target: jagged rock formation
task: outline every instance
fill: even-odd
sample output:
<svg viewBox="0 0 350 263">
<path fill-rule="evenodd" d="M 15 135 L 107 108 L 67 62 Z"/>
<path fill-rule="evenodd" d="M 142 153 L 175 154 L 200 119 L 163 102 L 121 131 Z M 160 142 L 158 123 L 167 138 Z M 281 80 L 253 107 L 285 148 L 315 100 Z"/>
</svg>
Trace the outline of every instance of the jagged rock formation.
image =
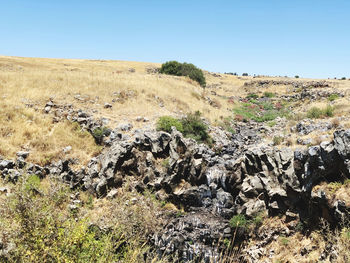
<svg viewBox="0 0 350 263">
<path fill-rule="evenodd" d="M 325 81 L 308 81 L 286 80 L 252 80 L 244 83 L 244 87 L 257 87 L 260 89 L 269 87 L 275 85 L 282 85 L 286 86 L 291 87 L 291 91 L 287 94 L 280 95 L 280 98 L 286 101 L 300 101 L 308 100 L 315 101 L 319 100 L 323 98 L 327 98 L 332 95 L 336 95 L 340 97 L 344 97 L 345 96 L 344 92 L 334 88 L 331 82 Z"/>
<path fill-rule="evenodd" d="M 330 87 L 330 82 L 324 81 L 307 81 L 287 80 L 253 80 L 248 82 L 247 82 L 243 85 L 246 86 L 259 86 L 278 85 L 290 85 L 296 88 L 307 88 L 311 87 L 318 88 L 325 88 Z"/>
<path fill-rule="evenodd" d="M 232 239 L 234 234 L 237 240 L 246 238 L 244 231 L 236 231 L 229 221 L 234 215 L 243 214 L 249 219 L 264 211 L 270 215 L 285 214 L 291 218 L 316 222 L 322 217 L 333 225 L 349 215 L 349 205 L 340 200 L 330 203 L 324 191 L 313 192 L 313 187 L 321 182 L 341 181 L 350 177 L 350 130 L 335 131 L 333 142 L 324 142 L 317 146 L 310 147 L 307 151 L 280 149 L 264 146 L 259 147 L 251 146 L 249 150 L 238 155 L 233 151 L 214 152 L 204 144 L 197 144 L 194 140 L 185 138 L 174 128 L 171 133 L 138 130 L 130 137 L 118 131 L 113 131 L 107 140 L 109 145 L 102 154 L 91 160 L 86 168 L 76 171 L 70 168 L 70 159 L 43 167 L 26 163 L 25 159 L 28 153 L 18 153 L 18 160 L 0 160 L 0 174 L 12 181 L 16 181 L 23 172 L 46 176 L 56 176 L 71 184 L 72 188 L 80 186 L 102 198 L 110 191 L 121 186 L 128 178 L 132 178 L 134 188 L 141 193 L 147 189 L 155 193 L 159 200 L 170 202 L 186 212 L 166 219 L 167 223 L 162 232 L 155 234 L 149 239 L 160 255 L 171 255 L 185 261 L 195 260 L 218 261 L 223 248 L 222 239 Z"/>
</svg>

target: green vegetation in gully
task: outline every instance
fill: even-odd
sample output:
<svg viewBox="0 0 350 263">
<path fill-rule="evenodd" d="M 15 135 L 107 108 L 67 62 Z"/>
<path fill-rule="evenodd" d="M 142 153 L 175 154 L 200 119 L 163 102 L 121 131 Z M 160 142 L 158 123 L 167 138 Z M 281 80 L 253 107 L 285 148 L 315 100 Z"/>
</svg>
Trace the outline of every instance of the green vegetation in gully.
<svg viewBox="0 0 350 263">
<path fill-rule="evenodd" d="M 262 100 L 257 98 L 254 94 L 249 94 L 246 99 L 246 101 L 242 102 L 241 105 L 233 109 L 233 111 L 235 114 L 235 119 L 241 121 L 245 121 L 252 120 L 260 122 L 272 121 L 278 117 L 287 117 L 290 112 L 287 108 L 287 104 L 284 102 L 274 102 L 268 98 L 274 97 L 274 93 L 269 93 L 264 95 L 266 99 Z"/>
</svg>

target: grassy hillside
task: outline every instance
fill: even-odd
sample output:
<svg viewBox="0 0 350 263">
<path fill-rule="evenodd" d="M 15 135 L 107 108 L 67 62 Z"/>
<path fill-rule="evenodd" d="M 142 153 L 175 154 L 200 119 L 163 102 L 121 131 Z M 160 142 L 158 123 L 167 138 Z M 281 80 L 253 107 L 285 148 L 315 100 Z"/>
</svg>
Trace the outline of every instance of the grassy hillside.
<svg viewBox="0 0 350 263">
<path fill-rule="evenodd" d="M 112 127 L 120 122 L 134 122 L 137 116 L 146 116 L 152 121 L 163 115 L 184 114 L 192 111 L 199 110 L 210 120 L 214 120 L 229 114 L 225 99 L 217 98 L 215 102 L 221 108 L 215 108 L 209 105 L 204 96 L 211 96 L 209 91 L 204 90 L 193 81 L 187 78 L 152 74 L 147 73 L 147 70 L 153 70 L 161 65 L 149 63 L 114 61 L 28 58 L 10 57 L 0 56 L 0 117 L 0 142 L 2 146 L 0 154 L 12 158 L 17 150 L 29 150 L 34 154 L 30 154 L 31 161 L 43 163 L 62 153 L 62 148 L 70 145 L 73 149 L 70 157 L 75 157 L 84 162 L 98 151 L 91 136 L 81 133 L 66 123 L 53 124 L 50 117 L 44 115 L 42 111 L 45 104 L 50 98 L 60 104 L 73 104 L 74 108 L 86 110 L 94 109 L 94 116 L 108 118 Z M 104 108 L 104 103 L 112 103 L 113 107 L 109 109 Z M 236 86 L 230 81 L 231 89 L 239 87 L 239 81 Z M 209 84 L 214 82 L 209 76 Z"/>
<path fill-rule="evenodd" d="M 270 77 L 245 77 L 205 72 L 207 87 L 203 88 L 189 78 L 165 75 L 156 73 L 161 64 L 151 63 L 95 60 L 51 59 L 8 57 L 0 56 L 0 158 L 13 159 L 19 150 L 30 151 L 28 162 L 44 165 L 56 160 L 74 159 L 77 168 L 86 165 L 88 161 L 102 151 L 102 146 L 97 144 L 91 134 L 76 123 L 67 120 L 53 122 L 54 113 L 46 114 L 44 110 L 46 103 L 50 100 L 59 105 L 71 104 L 73 109 L 82 109 L 96 118 L 102 117 L 108 120 L 107 126 L 113 128 L 122 123 L 132 123 L 135 128 L 154 126 L 159 117 L 169 115 L 178 117 L 198 111 L 213 125 L 221 126 L 228 131 L 232 131 L 228 137 L 232 141 L 235 125 L 250 129 L 247 137 L 258 134 L 265 145 L 296 147 L 318 145 L 322 140 L 330 139 L 335 129 L 342 125 L 346 128 L 350 128 L 349 80 L 327 80 L 328 87 L 294 87 L 295 81 L 306 85 L 318 80 Z M 147 189 L 142 194 L 135 191 L 135 182 L 129 179 L 108 198 L 98 198 L 87 191 L 73 190 L 52 177 L 40 178 L 35 175 L 24 174 L 16 184 L 8 183 L 5 178 L 0 178 L 0 214 L 4 215 L 0 220 L 0 242 L 9 240 L 18 246 L 11 262 L 73 262 L 142 262 L 146 252 L 150 254 L 149 263 L 159 261 L 148 243 L 149 235 L 165 223 L 161 220 L 185 215 L 184 208 L 163 200 Z M 321 228 L 307 236 L 300 230 L 287 237 L 283 235 L 271 241 L 266 251 L 275 251 L 274 262 L 294 261 L 303 262 L 316 262 L 327 245 L 326 239 L 332 240 L 344 253 L 340 254 L 338 262 L 347 262 L 340 257 L 349 258 L 349 228 L 333 231 Z M 257 232 L 249 244 L 259 244 L 259 237 L 265 230 L 287 228 L 284 216 L 267 218 L 267 214 L 258 216 L 261 232 Z M 350 186 L 348 181 L 343 184 L 339 182 L 324 183 L 316 187 L 327 193 L 334 201 L 339 199 L 349 201 L 348 191 Z M 305 120 L 317 123 L 328 122 L 335 124 L 329 129 L 316 129 L 304 135 L 290 129 Z M 156 160 L 154 166 L 161 171 L 169 169 L 169 158 Z M 313 250 L 307 259 L 299 252 L 312 245 Z M 320 117 L 307 117 L 314 106 L 320 111 Z M 304 144 L 298 143 L 298 139 L 311 139 L 315 141 Z M 145 117 L 150 121 L 142 122 L 136 120 L 138 116 Z M 255 81 L 275 81 L 262 86 Z M 235 262 L 236 258 L 228 255 L 227 262 Z M 179 186 L 191 187 L 183 179 Z M 333 114 L 323 112 L 328 106 Z M 93 228 L 102 224 L 106 229 Z M 299 100 L 303 92 L 309 94 Z M 231 241 L 224 240 L 228 248 Z M 213 148 L 220 155 L 220 148 Z M 241 145 L 247 145 L 244 137 Z M 106 109 L 105 103 L 112 105 Z M 320 140 L 320 135 L 328 136 Z M 166 257 L 159 262 L 167 262 Z M 51 229 L 60 229 L 57 233 Z M 66 151 L 67 145 L 72 148 Z M 298 95 L 296 99 L 290 96 Z"/>
<path fill-rule="evenodd" d="M 150 63 L 98 60 L 56 59 L 8 57 L 0 56 L 0 142 L 2 146 L 0 155 L 12 158 L 17 150 L 31 150 L 30 160 L 42 164 L 62 154 L 62 149 L 67 146 L 72 146 L 73 150 L 67 155 L 80 160 L 83 164 L 99 151 L 91 136 L 78 130 L 69 123 L 52 123 L 52 118 L 42 113 L 45 103 L 50 99 L 59 104 L 72 104 L 74 108 L 92 111 L 95 117 L 104 117 L 110 120 L 109 125 L 113 128 L 119 123 L 131 122 L 135 127 L 146 125 L 135 121 L 138 116 L 147 117 L 152 125 L 162 115 L 181 115 L 199 110 L 210 121 L 215 125 L 225 118 L 233 115 L 232 110 L 238 103 L 238 96 L 244 97 L 249 93 L 263 94 L 263 92 L 272 92 L 280 94 L 289 94 L 288 86 L 282 85 L 273 85 L 265 88 L 243 85 L 253 77 L 243 77 L 205 72 L 207 86 L 204 90 L 195 82 L 186 77 L 171 76 L 153 73 L 155 69 L 159 68 L 160 64 Z M 339 115 L 344 115 L 349 111 L 348 100 L 344 98 L 337 101 Z M 319 101 L 312 103 L 299 103 L 296 108 L 302 112 L 306 112 L 312 106 L 322 106 Z M 340 90 L 349 89 L 350 81 L 332 80 L 332 85 Z M 256 79 L 277 80 L 286 78 L 274 78 L 262 77 Z M 105 103 L 111 103 L 113 108 L 104 108 Z M 297 81 L 306 81 L 301 78 Z"/>
</svg>

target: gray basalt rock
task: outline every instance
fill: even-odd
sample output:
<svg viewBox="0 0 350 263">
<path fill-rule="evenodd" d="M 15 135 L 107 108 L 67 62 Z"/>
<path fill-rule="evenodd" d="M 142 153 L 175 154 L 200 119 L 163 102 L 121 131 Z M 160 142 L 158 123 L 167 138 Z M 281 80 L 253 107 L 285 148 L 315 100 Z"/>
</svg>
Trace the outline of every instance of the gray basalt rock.
<svg viewBox="0 0 350 263">
<path fill-rule="evenodd" d="M 230 135 L 225 132 L 218 132 L 217 144 L 224 144 L 221 149 L 211 149 L 206 145 L 197 143 L 191 139 L 184 138 L 182 134 L 173 127 L 171 134 L 151 130 L 138 130 L 130 131 L 130 125 L 126 128 L 120 127 L 110 132 L 107 145 L 101 154 L 91 159 L 86 168 L 77 171 L 70 168 L 73 161 L 66 160 L 44 167 L 32 164 L 25 165 L 9 160 L 0 160 L 1 176 L 12 176 L 15 181 L 24 172 L 42 177 L 48 175 L 58 177 L 70 184 L 73 189 L 81 186 L 100 197 L 116 195 L 119 187 L 125 182 L 127 176 L 136 191 L 141 192 L 149 190 L 161 201 L 171 202 L 181 211 L 169 217 L 164 216 L 164 225 L 161 232 L 153 233 L 151 242 L 160 255 L 176 257 L 183 261 L 190 261 L 198 258 L 208 262 L 218 262 L 223 248 L 221 243 L 223 239 L 231 239 L 236 229 L 231 228 L 229 221 L 234 215 L 242 214 L 250 220 L 260 213 L 293 215 L 293 219 L 309 217 L 315 219 L 323 217 L 333 223 L 343 220 L 349 213 L 349 208 L 341 199 L 329 203 L 328 196 L 323 192 L 313 192 L 314 187 L 321 182 L 340 181 L 350 177 L 350 131 L 335 131 L 334 141 L 322 143 L 304 150 L 279 149 L 258 144 L 259 137 L 253 124 L 246 124 L 246 127 L 240 126 L 236 135 Z M 90 131 L 97 127 L 103 127 L 101 123 L 92 119 L 87 112 L 79 111 L 71 114 L 72 119 L 80 119 L 82 127 Z M 266 252 L 257 248 L 252 248 L 249 257 L 256 261 Z M 237 230 L 239 239 L 244 237 L 244 233 Z M 128 138 L 122 131 L 129 131 Z"/>
<path fill-rule="evenodd" d="M 290 150 L 286 149 L 278 150 L 274 148 L 256 148 L 246 153 L 242 168 L 244 171 L 245 177 L 242 184 L 241 190 L 236 199 L 236 205 L 239 213 L 244 213 L 251 216 L 267 209 L 272 213 L 277 212 L 282 212 L 295 203 L 299 201 L 293 197 L 300 191 L 299 181 L 294 171 L 294 153 Z"/>
<path fill-rule="evenodd" d="M 22 157 L 20 158 L 26 159 L 29 155 L 30 153 L 26 151 L 20 151 L 16 153 L 17 158 L 18 157 Z"/>
<path fill-rule="evenodd" d="M 348 160 L 350 157 L 350 130 L 345 130 L 347 131 L 341 130 L 343 131 L 336 131 L 334 134 L 334 147 L 338 153 L 340 157 L 344 160 Z"/>
<path fill-rule="evenodd" d="M 6 169 L 10 169 L 14 167 L 15 165 L 14 161 L 10 160 L 1 160 L 0 163 L 0 171 Z"/>
</svg>

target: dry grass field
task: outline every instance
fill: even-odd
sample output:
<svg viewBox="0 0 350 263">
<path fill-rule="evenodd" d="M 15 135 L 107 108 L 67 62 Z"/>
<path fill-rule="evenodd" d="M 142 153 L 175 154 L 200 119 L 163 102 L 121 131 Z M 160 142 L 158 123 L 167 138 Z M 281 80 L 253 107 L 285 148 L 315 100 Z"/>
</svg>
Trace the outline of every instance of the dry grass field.
<svg viewBox="0 0 350 263">
<path fill-rule="evenodd" d="M 272 85 L 264 87 L 244 86 L 245 82 L 253 80 L 253 77 L 243 77 L 205 72 L 207 87 L 203 88 L 188 78 L 156 74 L 155 69 L 159 68 L 160 64 L 150 63 L 100 60 L 53 59 L 9 57 L 0 56 L 0 158 L 14 158 L 17 152 L 21 150 L 30 151 L 28 161 L 43 165 L 53 161 L 69 157 L 77 160 L 78 166 L 85 165 L 91 158 L 99 153 L 102 148 L 96 144 L 90 133 L 81 130 L 80 126 L 68 121 L 52 122 L 52 115 L 43 113 L 47 101 L 52 100 L 57 104 L 72 104 L 74 109 L 80 109 L 92 113 L 94 117 L 103 117 L 110 120 L 108 125 L 113 128 L 120 123 L 130 122 L 136 127 L 152 126 L 160 116 L 167 115 L 181 116 L 198 110 L 214 125 L 219 124 L 227 117 L 233 117 L 233 108 L 240 106 L 239 97 L 244 97 L 251 93 L 255 93 L 261 98 L 266 91 L 277 95 L 273 99 L 280 100 L 279 95 L 290 94 L 292 87 L 287 85 Z M 82 194 L 85 216 L 97 222 L 102 221 L 121 224 L 127 226 L 131 215 L 135 216 L 132 221 L 143 226 L 142 233 L 146 234 L 148 229 L 152 228 L 159 204 L 154 201 L 151 196 L 142 198 L 144 206 L 126 205 L 125 198 L 133 199 L 123 190 L 117 194 L 120 202 L 111 202 L 107 199 L 95 200 L 87 194 Z M 311 138 L 317 140 L 320 135 L 332 136 L 334 129 L 323 132 L 316 132 L 306 136 L 290 132 L 290 128 L 305 117 L 307 111 L 312 107 L 324 108 L 328 105 L 334 106 L 334 116 L 321 121 L 337 121 L 341 117 L 346 117 L 340 122 L 345 128 L 350 128 L 349 112 L 350 80 L 329 80 L 331 87 L 346 95 L 330 102 L 328 98 L 317 100 L 293 101 L 289 103 L 293 111 L 292 117 L 285 120 L 287 124 L 282 134 L 291 141 L 290 148 L 301 147 L 295 144 L 298 138 Z M 273 262 L 317 262 L 320 253 L 324 250 L 326 243 L 321 232 L 315 232 L 307 237 L 297 233 L 287 237 L 281 237 L 272 241 L 268 248 L 275 251 Z M 344 262 L 349 256 L 348 232 L 333 233 L 326 230 L 327 237 L 344 251 L 337 262 Z M 323 190 L 332 195 L 334 200 L 339 198 L 348 201 L 350 183 L 345 185 L 335 184 L 319 186 Z M 131 245 L 130 262 L 138 262 L 146 247 L 140 246 L 136 241 Z M 264 222 L 266 228 L 285 228 L 283 219 L 267 218 Z M 307 260 L 300 254 L 301 248 L 317 246 Z M 54 194 L 54 184 L 44 180 L 41 185 L 49 193 Z M 294 80 L 284 78 L 258 77 L 254 80 Z M 135 121 L 138 116 L 147 117 L 150 121 L 145 123 Z M 34 223 L 41 212 L 36 206 L 32 206 L 35 212 Z M 171 210 L 175 207 L 170 203 L 161 208 Z M 6 223 L 10 226 L 13 220 L 8 214 Z M 72 146 L 71 151 L 63 151 L 66 146 Z M 111 104 L 113 108 L 104 108 L 105 103 Z M 273 135 L 265 134 L 270 143 Z M 70 202 L 66 194 L 65 206 Z M 0 196 L 0 202 L 4 202 L 4 195 Z M 127 239 L 138 239 L 142 240 L 142 236 Z M 298 113 L 304 117 L 297 120 Z M 311 79 L 297 79 L 302 82 Z M 41 205 L 46 205 L 44 198 Z M 74 221 L 71 227 L 76 228 Z M 126 227 L 123 232 L 129 233 Z"/>
<path fill-rule="evenodd" d="M 88 110 L 94 109 L 96 117 L 105 117 L 111 120 L 111 126 L 115 125 L 120 122 L 133 122 L 137 116 L 144 116 L 153 121 L 163 115 L 183 114 L 197 110 L 201 111 L 205 117 L 212 121 L 229 115 L 227 100 L 217 96 L 213 99 L 219 108 L 211 107 L 204 96 L 212 97 L 210 91 L 204 90 L 191 80 L 183 77 L 175 77 L 156 74 L 148 74 L 146 70 L 158 68 L 158 64 L 134 62 L 91 60 L 52 59 L 8 57 L 0 56 L 0 142 L 1 146 L 0 155 L 12 158 L 18 150 L 31 150 L 30 160 L 42 164 L 63 155 L 62 149 L 70 144 L 73 149 L 69 157 L 78 158 L 83 164 L 99 151 L 90 135 L 78 131 L 68 123 L 51 124 L 51 117 L 44 114 L 42 110 L 45 104 L 50 98 L 59 104 L 73 104 L 74 108 Z M 232 90 L 240 88 L 241 82 L 237 80 L 229 80 L 226 80 L 222 93 L 235 94 Z M 114 104 L 111 110 L 103 107 L 105 102 Z M 208 76 L 209 85 L 216 82 L 216 78 Z M 78 94 L 82 100 L 76 100 Z M 31 109 L 25 106 L 31 104 Z"/>
<path fill-rule="evenodd" d="M 116 120 L 126 119 L 131 120 L 136 116 L 143 115 L 152 117 L 166 114 L 186 112 L 196 110 L 202 111 L 209 119 L 213 120 L 227 114 L 223 100 L 218 99 L 222 105 L 221 109 L 209 108 L 205 100 L 201 99 L 203 95 L 211 96 L 194 82 L 187 78 L 160 75 L 156 74 L 147 74 L 147 69 L 153 69 L 161 66 L 157 64 L 133 62 L 112 61 L 72 60 L 5 57 L 0 57 L 0 87 L 3 95 L 14 104 L 19 105 L 24 99 L 37 103 L 42 103 L 51 98 L 58 102 L 73 103 L 76 107 L 89 108 L 93 105 L 100 113 Z M 230 93 L 241 86 L 242 82 L 232 77 L 223 88 L 225 93 Z M 113 99 L 118 99 L 112 110 L 104 110 L 102 105 L 106 102 L 111 103 Z M 73 98 L 78 93 L 90 103 L 81 103 Z M 209 85 L 221 83 L 212 77 L 208 78 Z M 164 107 L 158 105 L 163 103 Z"/>
<path fill-rule="evenodd" d="M 132 122 L 135 127 L 143 125 L 135 121 L 138 116 L 147 117 L 152 125 L 159 117 L 165 115 L 181 115 L 199 110 L 205 117 L 214 124 L 226 117 L 232 116 L 232 109 L 238 101 L 228 97 L 244 96 L 252 91 L 261 94 L 265 91 L 271 91 L 279 94 L 288 93 L 288 88 L 284 86 L 273 86 L 263 90 L 242 86 L 253 77 L 243 77 L 205 72 L 207 86 L 204 90 L 195 82 L 185 77 L 179 77 L 156 74 L 152 73 L 154 69 L 159 68 L 160 64 L 150 63 L 98 60 L 62 59 L 27 58 L 0 56 L 0 155 L 7 157 L 13 157 L 18 150 L 30 150 L 30 160 L 42 164 L 63 156 L 62 149 L 67 146 L 72 146 L 72 150 L 68 155 L 84 163 L 100 150 L 95 144 L 91 136 L 77 129 L 69 123 L 52 123 L 51 117 L 43 113 L 43 109 L 47 101 L 51 99 L 58 104 L 72 104 L 76 109 L 93 110 L 96 117 L 104 117 L 109 119 L 112 129 L 119 123 Z M 347 98 L 336 102 L 340 114 L 347 114 L 350 109 Z M 331 80 L 338 89 L 349 89 L 350 81 Z M 305 111 L 313 105 L 305 104 L 300 106 L 300 111 Z M 107 109 L 103 108 L 105 103 L 110 103 L 114 107 Z M 280 79 L 263 77 L 263 79 Z"/>
</svg>

